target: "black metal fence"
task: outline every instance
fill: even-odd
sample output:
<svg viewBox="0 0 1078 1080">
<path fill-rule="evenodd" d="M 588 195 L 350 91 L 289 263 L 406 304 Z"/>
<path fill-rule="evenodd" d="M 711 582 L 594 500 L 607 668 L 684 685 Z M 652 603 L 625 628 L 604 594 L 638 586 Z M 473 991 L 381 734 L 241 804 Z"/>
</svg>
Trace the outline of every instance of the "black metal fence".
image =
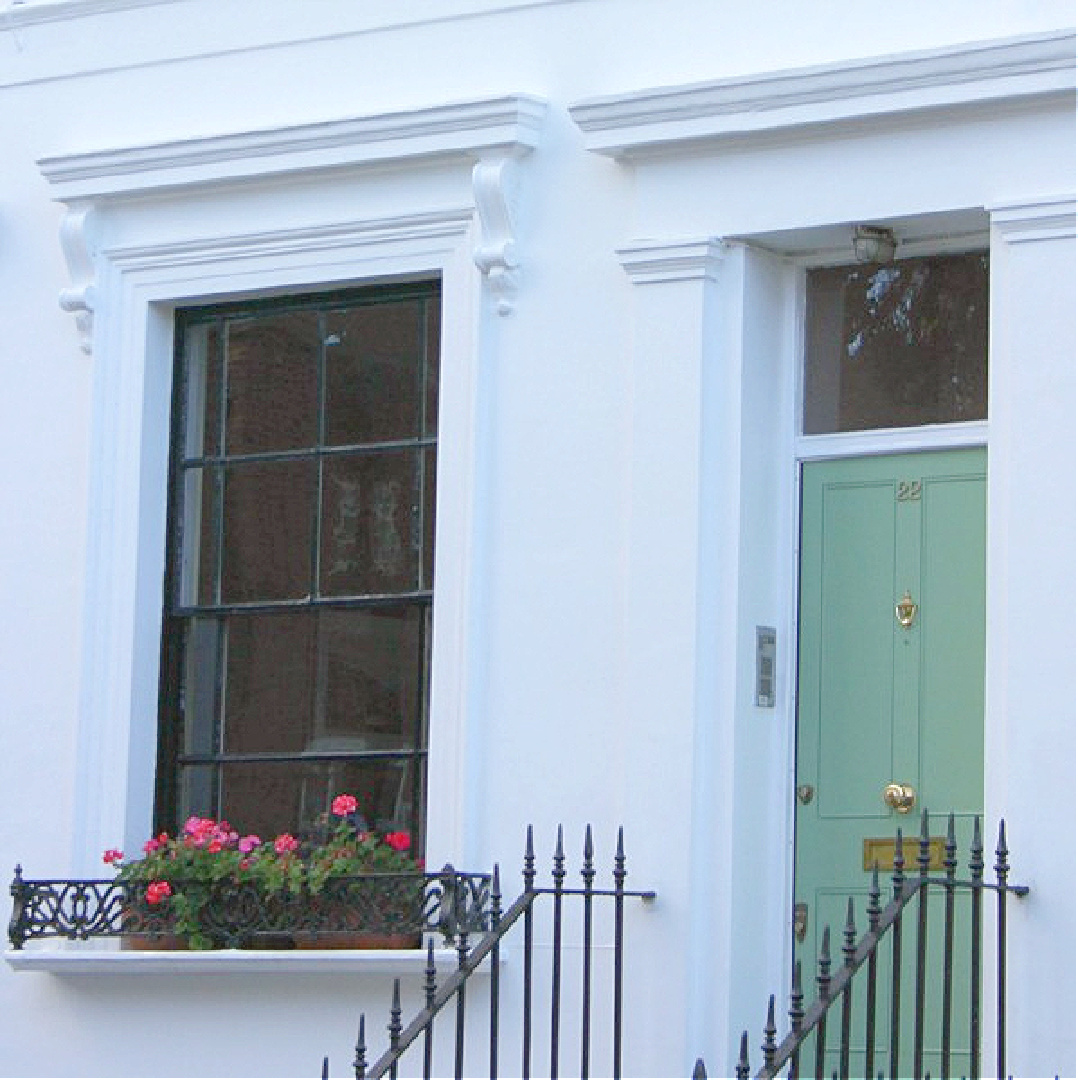
<svg viewBox="0 0 1078 1080">
<path fill-rule="evenodd" d="M 954 817 L 950 814 L 942 864 L 944 876 L 929 876 L 930 852 L 927 811 L 922 816 L 916 874 L 906 875 L 901 829 L 897 832 L 892 870 L 892 900 L 882 907 L 878 868 L 873 871 L 867 911 L 867 930 L 858 942 L 852 897 L 848 902 L 845 925 L 841 928 L 841 965 L 834 974 L 830 928 L 824 928 L 817 958 L 817 999 L 806 1009 L 800 962 L 795 965 L 790 996 L 789 1033 L 778 1043 L 774 994 L 769 1000 L 762 1044 L 763 1062 L 755 1077 L 772 1079 L 785 1069 L 788 1076 L 888 1077 L 980 1077 L 983 1009 L 982 986 L 995 984 L 995 1056 L 989 1075 L 1006 1077 L 1006 954 L 1008 894 L 1025 896 L 1029 888 L 1007 883 L 1010 870 L 1004 823 L 1000 822 L 994 863 L 995 881 L 986 881 L 980 819 L 975 820 L 969 860 L 969 879 L 959 879 Z M 994 980 L 985 970 L 985 893 L 995 896 Z M 735 1072 L 737 1080 L 749 1080 L 752 1070 L 745 1031 Z M 929 902 L 934 895 L 942 897 L 942 925 L 929 940 Z M 907 922 L 913 922 L 913 952 L 904 960 L 904 936 Z M 925 1004 L 928 984 L 939 990 L 939 1000 L 932 1009 Z M 912 988 L 903 987 L 903 978 L 912 975 Z M 958 1030 L 955 1015 L 963 1016 L 963 1030 Z M 966 1048 L 958 1063 L 958 1042 Z M 955 929 L 959 919 L 964 923 L 964 934 Z M 701 1061 L 695 1075 L 706 1075 Z"/>
<path fill-rule="evenodd" d="M 419 942 L 421 932 L 440 932 L 447 941 L 456 940 L 461 933 L 474 934 L 490 928 L 491 875 L 459 872 L 448 866 L 432 873 L 377 873 L 330 879 L 316 892 L 306 887 L 269 892 L 250 882 L 171 880 L 168 899 L 157 904 L 146 899 L 147 883 L 118 880 L 27 880 L 18 866 L 10 889 L 14 905 L 7 935 L 14 949 L 22 949 L 27 941 L 48 938 L 78 940 L 123 936 L 135 944 L 179 938 L 178 946 L 195 936 L 204 948 L 288 948 L 347 935 L 391 935 Z"/>
<path fill-rule="evenodd" d="M 579 888 L 568 887 L 562 830 L 559 826 L 549 886 L 538 886 L 532 828 L 528 827 L 523 869 L 523 894 L 504 910 L 498 867 L 494 867 L 489 931 L 478 938 L 462 924 L 455 940 L 459 966 L 439 987 L 432 946 L 428 950 L 423 979 L 424 1006 L 407 1025 L 402 1020 L 400 979 L 395 979 L 389 1015 L 387 1049 L 370 1064 L 365 1017 L 360 1017 L 354 1069 L 357 1080 L 396 1077 L 402 1062 L 426 1079 L 434 1075 L 435 1041 L 443 1039 L 452 1057 L 454 1077 L 475 1074 L 474 1064 L 465 1072 L 466 1050 L 477 1051 L 490 1078 L 496 1078 L 504 1064 L 511 1075 L 530 1078 L 539 1059 L 544 1074 L 556 1079 L 564 1063 L 573 1075 L 587 1080 L 594 1068 L 593 1053 L 600 1041 L 607 1053 L 599 1067 L 599 1076 L 622 1077 L 623 993 L 626 898 L 654 899 L 654 892 L 627 890 L 623 834 L 618 832 L 611 889 L 597 888 L 591 828 L 586 829 Z M 597 934 L 609 935 L 610 961 L 602 1017 L 610 1023 L 601 1040 L 597 1037 L 597 996 L 600 979 L 595 962 Z M 539 972 L 536 922 L 541 915 L 549 935 L 550 969 Z M 512 988 L 503 984 L 502 958 L 507 947 L 519 961 L 519 979 Z M 511 1025 L 512 1047 L 503 1022 L 503 999 L 510 992 L 520 1009 L 520 1023 Z M 478 996 L 484 1015 L 476 1026 L 469 1028 L 466 1008 Z M 490 981 L 482 995 L 473 995 L 474 976 L 482 967 Z M 571 999 L 575 1014 L 570 1025 L 565 1002 Z M 566 941 L 570 926 L 575 933 L 572 946 Z M 566 956 L 571 947 L 575 961 L 570 968 Z M 324 1059 L 323 1077 L 329 1076 L 329 1061 Z"/>
</svg>

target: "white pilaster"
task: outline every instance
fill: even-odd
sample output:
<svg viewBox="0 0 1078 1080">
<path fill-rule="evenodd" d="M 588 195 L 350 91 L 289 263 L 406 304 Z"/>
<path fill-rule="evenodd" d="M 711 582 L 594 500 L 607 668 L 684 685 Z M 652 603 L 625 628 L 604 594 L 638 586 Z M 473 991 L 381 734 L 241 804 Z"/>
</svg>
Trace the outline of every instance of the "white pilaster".
<svg viewBox="0 0 1078 1080">
<path fill-rule="evenodd" d="M 1074 883 L 1075 879 L 1074 782 L 1075 740 L 1075 200 L 1070 196 L 992 207 L 992 237 L 987 554 L 986 759 L 985 791 L 986 846 L 995 849 L 995 824 L 1005 812 L 1015 880 L 1032 887 L 1029 897 L 1011 904 L 1008 955 L 1008 1064 L 1026 1075 L 1070 1075 L 1075 1071 Z M 986 1031 L 985 1062 L 992 1062 L 994 1031 Z M 1053 977 L 1045 979 L 1045 959 L 1050 957 Z"/>
<path fill-rule="evenodd" d="M 670 243 L 646 242 L 618 252 L 636 288 L 629 538 L 628 669 L 634 741 L 628 765 L 642 791 L 662 776 L 662 813 L 648 847 L 675 888 L 663 894 L 660 935 L 680 946 L 649 958 L 683 986 L 688 1016 L 671 1020 L 682 1027 L 686 1070 L 697 1053 L 714 1063 L 732 1063 L 732 987 L 756 999 L 765 973 L 756 962 L 752 988 L 744 984 L 747 968 L 737 972 L 738 934 L 756 942 L 755 960 L 767 953 L 766 917 L 757 898 L 747 911 L 745 882 L 769 877 L 766 854 L 738 867 L 744 846 L 737 839 L 751 819 L 764 819 L 768 784 L 759 782 L 747 799 L 739 789 L 739 768 L 761 777 L 769 773 L 767 751 L 740 762 L 751 716 L 751 623 L 775 618 L 774 605 L 765 610 L 752 583 L 760 556 L 744 483 L 758 477 L 745 471 L 746 403 L 756 410 L 746 384 L 746 288 L 749 255 L 744 247 L 708 240 Z M 685 957 L 683 970 L 668 971 L 672 956 Z M 780 458 L 771 444 L 765 457 L 773 466 Z M 766 747 L 769 733 L 758 723 Z M 774 712 L 761 720 L 770 728 Z"/>
</svg>

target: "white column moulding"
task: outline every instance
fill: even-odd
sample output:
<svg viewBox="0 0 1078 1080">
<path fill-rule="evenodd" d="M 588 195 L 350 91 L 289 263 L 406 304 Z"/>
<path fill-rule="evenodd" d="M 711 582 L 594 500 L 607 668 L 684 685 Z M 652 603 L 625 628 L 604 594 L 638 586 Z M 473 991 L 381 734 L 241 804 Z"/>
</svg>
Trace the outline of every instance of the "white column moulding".
<svg viewBox="0 0 1078 1080">
<path fill-rule="evenodd" d="M 73 873 L 92 874 L 105 845 L 137 850 L 151 823 L 156 740 L 161 590 L 164 556 L 173 311 L 181 304 L 435 275 L 443 281 L 442 448 L 439 457 L 437 578 L 431 701 L 429 800 L 440 808 L 427 828 L 430 857 L 457 861 L 465 844 L 465 750 L 470 642 L 466 633 L 473 576 L 475 504 L 485 486 L 475 445 L 475 412 L 480 368 L 496 344 L 486 311 L 508 311 L 518 259 L 506 183 L 511 163 L 538 145 L 546 105 L 535 97 L 511 95 L 409 111 L 42 158 L 38 163 L 56 199 L 67 206 L 61 238 L 72 282 L 61 294 L 61 306 L 76 315 L 82 349 L 94 356 L 90 507 Z M 494 304 L 479 303 L 479 288 L 489 288 Z"/>
</svg>

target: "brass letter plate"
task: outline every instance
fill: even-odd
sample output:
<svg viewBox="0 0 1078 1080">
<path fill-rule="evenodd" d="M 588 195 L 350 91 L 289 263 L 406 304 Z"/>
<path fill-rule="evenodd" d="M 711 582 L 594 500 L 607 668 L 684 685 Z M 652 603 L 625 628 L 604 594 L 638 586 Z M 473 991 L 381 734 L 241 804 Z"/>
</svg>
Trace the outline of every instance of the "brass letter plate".
<svg viewBox="0 0 1078 1080">
<path fill-rule="evenodd" d="M 863 838 L 863 869 L 870 872 L 877 864 L 882 873 L 894 868 L 895 837 Z M 918 858 L 920 847 L 920 838 L 904 838 L 903 845 L 904 873 L 915 874 L 919 872 Z M 929 871 L 944 871 L 945 837 L 931 837 L 929 841 Z"/>
</svg>

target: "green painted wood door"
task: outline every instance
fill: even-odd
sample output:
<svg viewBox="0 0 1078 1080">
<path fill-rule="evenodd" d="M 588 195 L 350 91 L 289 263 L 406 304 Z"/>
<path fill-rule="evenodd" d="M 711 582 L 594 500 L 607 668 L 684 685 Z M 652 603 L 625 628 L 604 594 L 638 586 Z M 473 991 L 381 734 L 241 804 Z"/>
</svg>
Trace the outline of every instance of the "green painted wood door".
<svg viewBox="0 0 1078 1080">
<path fill-rule="evenodd" d="M 983 810 L 983 765 L 985 452 L 974 449 L 848 459 L 807 464 L 803 467 L 796 816 L 795 901 L 806 906 L 804 942 L 794 940 L 811 1000 L 817 947 L 825 925 L 832 926 L 832 956 L 838 958 L 848 895 L 854 897 L 859 933 L 863 933 L 870 874 L 864 869 L 863 840 L 918 834 L 921 808 L 928 807 L 932 836 L 945 835 L 947 811 L 956 811 L 960 852 L 968 850 L 973 818 Z M 912 785 L 917 802 L 905 816 L 884 803 L 883 789 L 891 781 Z M 895 609 L 908 591 L 917 608 L 911 626 L 902 626 Z M 878 1017 L 878 1046 L 887 1046 L 886 1016 Z M 929 982 L 930 1000 L 938 995 L 938 977 Z M 883 876 L 884 903 L 890 882 Z"/>
</svg>

